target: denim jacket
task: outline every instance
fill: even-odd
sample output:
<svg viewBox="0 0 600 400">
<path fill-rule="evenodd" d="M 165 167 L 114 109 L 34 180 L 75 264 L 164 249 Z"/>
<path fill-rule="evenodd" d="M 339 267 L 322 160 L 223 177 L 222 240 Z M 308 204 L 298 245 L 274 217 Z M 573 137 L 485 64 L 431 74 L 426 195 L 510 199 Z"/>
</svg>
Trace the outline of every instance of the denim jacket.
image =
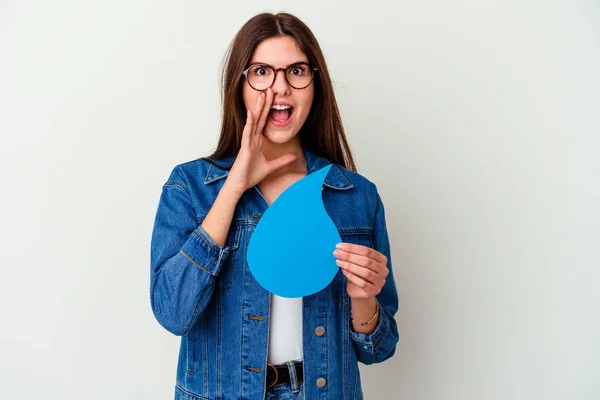
<svg viewBox="0 0 600 400">
<path fill-rule="evenodd" d="M 246 262 L 246 252 L 249 238 L 268 205 L 256 186 L 246 191 L 238 202 L 224 246 L 218 245 L 201 226 L 229 172 L 200 159 L 176 166 L 162 189 L 152 234 L 150 290 L 151 306 L 156 319 L 166 329 L 181 338 L 174 399 L 188 400 L 209 399 L 265 399 L 270 306 L 270 293 L 261 287 L 253 277 Z M 381 307 L 379 322 L 371 334 L 355 333 L 351 326 L 351 303 L 346 291 L 346 279 L 340 270 L 326 289 L 303 298 L 303 332 L 304 392 L 308 400 L 324 399 L 335 400 L 363 398 L 357 361 L 368 364 L 381 362 L 393 356 L 399 336 L 395 320 L 398 304 L 383 205 L 375 185 L 359 174 L 334 163 L 324 181 L 322 195 L 325 208 L 337 228 L 343 241 L 372 247 L 387 256 L 390 273 L 381 292 L 377 297 Z M 308 175 L 326 166 L 331 162 L 305 149 Z M 231 158 L 215 161 L 221 166 L 231 166 L 235 160 Z"/>
</svg>

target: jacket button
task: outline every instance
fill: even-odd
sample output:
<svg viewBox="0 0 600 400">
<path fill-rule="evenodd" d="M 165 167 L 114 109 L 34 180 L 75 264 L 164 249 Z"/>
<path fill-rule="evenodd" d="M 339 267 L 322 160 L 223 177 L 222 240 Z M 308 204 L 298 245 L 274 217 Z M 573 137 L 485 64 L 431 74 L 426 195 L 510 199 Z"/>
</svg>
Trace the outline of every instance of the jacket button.
<svg viewBox="0 0 600 400">
<path fill-rule="evenodd" d="M 326 379 L 322 377 L 320 378 L 318 378 L 316 382 L 317 387 L 322 388 L 326 385 Z"/>
<path fill-rule="evenodd" d="M 315 330 L 316 337 L 317 336 L 323 336 L 325 333 L 325 328 L 322 326 L 318 326 Z"/>
</svg>

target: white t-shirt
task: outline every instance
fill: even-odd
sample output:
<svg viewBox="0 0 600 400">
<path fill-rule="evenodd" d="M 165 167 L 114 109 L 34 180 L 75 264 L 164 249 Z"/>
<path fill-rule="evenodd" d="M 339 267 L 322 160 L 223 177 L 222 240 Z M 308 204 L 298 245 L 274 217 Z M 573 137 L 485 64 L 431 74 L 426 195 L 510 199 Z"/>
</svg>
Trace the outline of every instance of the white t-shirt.
<svg viewBox="0 0 600 400">
<path fill-rule="evenodd" d="M 303 321 L 302 314 L 303 306 L 303 302 L 302 298 L 286 298 L 271 294 L 271 307 L 268 356 L 268 362 L 271 364 L 281 364 L 287 361 L 297 360 L 301 360 L 303 356 L 302 336 Z"/>
</svg>

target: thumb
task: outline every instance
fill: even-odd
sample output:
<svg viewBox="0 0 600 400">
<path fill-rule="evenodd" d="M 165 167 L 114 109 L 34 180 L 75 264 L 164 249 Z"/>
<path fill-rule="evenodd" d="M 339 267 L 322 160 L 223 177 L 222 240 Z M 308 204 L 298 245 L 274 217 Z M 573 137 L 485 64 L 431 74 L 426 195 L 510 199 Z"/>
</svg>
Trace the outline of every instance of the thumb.
<svg viewBox="0 0 600 400">
<path fill-rule="evenodd" d="M 293 154 L 287 154 L 279 157 L 273 160 L 269 161 L 270 170 L 272 170 L 269 172 L 272 172 L 288 164 L 289 164 L 297 159 L 297 156 Z"/>
</svg>

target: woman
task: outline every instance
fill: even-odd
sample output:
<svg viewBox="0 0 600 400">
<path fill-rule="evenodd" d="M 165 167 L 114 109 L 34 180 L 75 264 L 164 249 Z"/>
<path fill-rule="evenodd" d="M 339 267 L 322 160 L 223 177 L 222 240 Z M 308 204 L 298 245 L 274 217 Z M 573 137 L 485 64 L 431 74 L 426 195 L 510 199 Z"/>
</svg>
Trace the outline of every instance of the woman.
<svg viewBox="0 0 600 400">
<path fill-rule="evenodd" d="M 383 206 L 375 185 L 357 173 L 345 136 L 326 64 L 316 39 L 306 25 L 294 16 L 284 13 L 256 15 L 242 27 L 229 48 L 223 75 L 223 115 L 221 135 L 216 151 L 211 156 L 176 166 L 163 188 L 153 230 L 151 254 L 151 305 L 157 320 L 170 332 L 182 336 L 176 382 L 175 399 L 362 399 L 362 392 L 357 361 L 369 364 L 384 361 L 394 354 L 398 334 L 394 316 L 397 310 L 397 294 L 391 269 L 390 252 Z M 260 217 L 279 194 L 295 182 L 332 163 L 321 193 L 326 210 L 339 231 L 343 243 L 333 250 L 340 270 L 330 285 L 316 294 L 298 299 L 282 298 L 268 292 L 257 283 L 248 269 L 245 256 L 248 241 Z"/>
</svg>

